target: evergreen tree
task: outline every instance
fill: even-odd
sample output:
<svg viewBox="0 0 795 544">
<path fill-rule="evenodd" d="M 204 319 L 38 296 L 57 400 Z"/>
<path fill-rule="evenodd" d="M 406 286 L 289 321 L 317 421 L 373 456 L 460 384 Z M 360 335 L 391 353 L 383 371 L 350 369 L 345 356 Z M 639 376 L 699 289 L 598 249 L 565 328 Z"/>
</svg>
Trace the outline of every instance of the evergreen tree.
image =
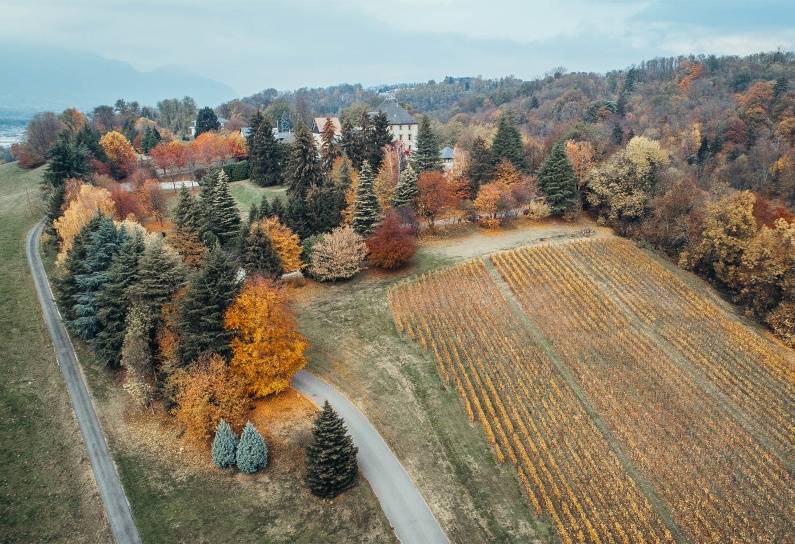
<svg viewBox="0 0 795 544">
<path fill-rule="evenodd" d="M 302 238 L 331 231 L 342 222 L 342 212 L 346 206 L 345 193 L 332 183 L 328 182 L 312 189 L 307 194 L 304 205 L 304 210 L 306 217 L 306 234 Z"/>
<path fill-rule="evenodd" d="M 396 209 L 403 206 L 409 206 L 414 208 L 419 193 L 417 183 L 418 176 L 410 164 L 401 172 L 395 189 L 392 206 Z"/>
<path fill-rule="evenodd" d="M 354 168 L 360 168 L 364 158 L 364 150 L 362 144 L 362 140 L 361 133 L 363 129 L 361 127 L 357 128 L 353 123 L 351 119 L 347 117 L 343 119 L 341 129 L 341 146 L 346 156 L 351 162 Z"/>
<path fill-rule="evenodd" d="M 291 152 L 286 179 L 288 186 L 288 195 L 290 199 L 296 198 L 303 200 L 310 188 L 320 185 L 322 181 L 322 173 L 315 143 L 313 136 L 303 123 L 300 123 L 295 132 L 295 140 Z"/>
<path fill-rule="evenodd" d="M 612 140 L 615 145 L 622 145 L 624 137 L 623 129 L 619 123 L 615 123 L 612 130 L 611 137 Z"/>
<path fill-rule="evenodd" d="M 227 308 L 236 297 L 239 287 L 236 268 L 218 247 L 211 249 L 205 257 L 200 268 L 190 279 L 188 289 L 179 306 L 178 328 L 180 333 L 179 356 L 181 364 L 186 365 L 193 361 L 203 352 L 217 353 L 227 359 L 230 355 L 229 342 L 233 333 L 224 328 L 224 315 Z"/>
<path fill-rule="evenodd" d="M 169 301 L 173 295 L 185 283 L 185 272 L 178 255 L 158 236 L 146 243 L 142 254 L 138 260 L 138 264 L 132 284 L 128 287 L 128 295 L 133 302 L 140 303 L 152 313 L 159 316 L 162 305 Z"/>
<path fill-rule="evenodd" d="M 365 133 L 367 152 L 366 157 L 375 173 L 379 171 L 384 158 L 384 147 L 392 142 L 393 138 L 389 126 L 388 118 L 384 112 L 380 112 L 372 118 L 372 128 L 369 133 Z"/>
<path fill-rule="evenodd" d="M 278 195 L 276 198 L 275 196 L 271 205 L 271 211 L 270 216 L 279 218 L 281 220 L 285 216 L 285 212 L 282 200 Z"/>
<path fill-rule="evenodd" d="M 282 156 L 283 152 L 279 144 L 275 138 L 272 124 L 265 117 L 251 122 L 256 123 L 256 129 L 252 124 L 252 132 L 249 136 L 249 155 L 250 177 L 251 181 L 260 186 L 271 186 L 281 184 L 283 180 Z"/>
<path fill-rule="evenodd" d="M 470 183 L 470 189 L 472 197 L 474 198 L 482 185 L 493 180 L 496 174 L 496 164 L 491 152 L 483 138 L 477 137 L 473 143 L 470 155 L 470 161 L 468 171 L 468 176 Z"/>
<path fill-rule="evenodd" d="M 98 312 L 97 297 L 108 280 L 108 269 L 124 237 L 124 231 L 119 231 L 111 219 L 101 215 L 99 225 L 92 235 L 86 250 L 84 265 L 85 272 L 75 277 L 79 291 L 75 299 L 75 304 L 73 308 L 74 319 L 68 322 L 71 329 L 83 340 L 90 341 L 95 337 L 100 327 L 97 312 Z"/>
<path fill-rule="evenodd" d="M 259 218 L 260 214 L 259 210 L 256 204 L 257 203 L 252 203 L 249 210 L 248 217 L 248 223 L 250 224 L 254 222 Z"/>
<path fill-rule="evenodd" d="M 55 187 L 49 192 L 49 196 L 47 198 L 47 207 L 46 222 L 52 234 L 55 230 L 51 228 L 52 222 L 62 215 L 66 192 L 66 184 L 62 184 Z"/>
<path fill-rule="evenodd" d="M 272 216 L 272 210 L 266 194 L 263 194 L 259 208 L 258 213 L 258 219 L 264 219 Z"/>
<path fill-rule="evenodd" d="M 440 154 L 440 146 L 437 138 L 431 128 L 428 116 L 423 116 L 418 130 L 416 151 L 412 155 L 412 164 L 415 170 L 419 174 L 428 171 L 441 171 L 442 168 Z"/>
<path fill-rule="evenodd" d="M 249 162 L 251 162 L 251 151 L 254 146 L 254 138 L 256 133 L 259 128 L 260 124 L 265 120 L 265 117 L 259 108 L 251 117 L 249 121 L 249 132 L 246 138 L 247 147 L 249 151 Z"/>
<path fill-rule="evenodd" d="M 144 134 L 141 140 L 141 147 L 144 153 L 149 153 L 149 151 L 161 142 L 161 136 L 158 130 L 154 127 L 148 126 L 145 130 Z"/>
<path fill-rule="evenodd" d="M 577 179 L 572 166 L 565 152 L 564 144 L 560 141 L 552 149 L 550 154 L 542 165 L 538 175 L 539 186 L 543 193 L 553 215 L 561 215 L 574 208 L 577 203 Z"/>
<path fill-rule="evenodd" d="M 336 140 L 336 136 L 335 129 L 330 117 L 326 117 L 324 124 L 321 131 L 321 146 L 320 150 L 321 160 L 321 166 L 324 172 L 329 172 L 333 166 L 335 160 L 340 154 L 339 146 Z"/>
<path fill-rule="evenodd" d="M 180 189 L 177 205 L 174 211 L 174 220 L 175 224 L 179 229 L 190 232 L 199 233 L 201 229 L 202 223 L 201 215 L 197 201 L 192 195 L 190 190 L 187 186 L 183 185 Z"/>
<path fill-rule="evenodd" d="M 315 421 L 314 425 L 312 443 L 306 449 L 307 456 L 305 481 L 313 494 L 325 498 L 333 498 L 354 485 L 357 477 L 358 469 L 356 457 L 358 450 L 354 445 L 352 439 L 348 434 L 344 422 L 326 400 L 321 412 Z"/>
<path fill-rule="evenodd" d="M 236 466 L 236 455 L 238 443 L 238 439 L 231 427 L 224 419 L 221 419 L 217 427 L 215 435 L 212 444 L 212 461 L 215 466 L 219 468 L 224 469 Z"/>
<path fill-rule="evenodd" d="M 129 300 L 127 291 L 134 280 L 139 261 L 144 251 L 143 237 L 137 232 L 124 239 L 112 261 L 107 273 L 107 281 L 102 287 L 97 297 L 97 317 L 99 324 L 99 331 L 93 343 L 94 352 L 99 363 L 112 367 L 118 367 L 125 333 L 125 324 L 129 308 Z"/>
<path fill-rule="evenodd" d="M 211 204 L 213 221 L 209 226 L 209 230 L 215 234 L 222 245 L 226 245 L 237 237 L 240 231 L 241 223 L 240 213 L 229 189 L 228 178 L 226 174 L 223 170 L 219 170 L 217 176 L 217 180 L 214 186 Z"/>
<path fill-rule="evenodd" d="M 74 309 L 80 290 L 77 279 L 81 275 L 87 273 L 86 258 L 88 249 L 93 235 L 100 225 L 102 218 L 100 214 L 96 214 L 80 231 L 76 236 L 63 264 L 62 269 L 55 279 L 56 295 L 59 307 L 63 317 L 67 323 L 75 319 Z"/>
<path fill-rule="evenodd" d="M 81 129 L 75 134 L 75 145 L 84 147 L 88 152 L 90 157 L 102 162 L 107 162 L 107 157 L 104 150 L 100 144 L 100 140 L 101 136 L 98 130 L 92 127 L 89 123 L 85 123 Z"/>
<path fill-rule="evenodd" d="M 305 199 L 297 197 L 292 197 L 288 199 L 287 206 L 281 218 L 283 223 L 302 239 L 305 238 L 311 234 L 311 230 L 309 212 L 307 208 Z"/>
<path fill-rule="evenodd" d="M 204 107 L 199 110 L 197 114 L 194 137 L 199 137 L 202 133 L 214 130 L 218 130 L 221 128 L 217 116 L 211 107 Z"/>
<path fill-rule="evenodd" d="M 279 278 L 283 272 L 281 261 L 274 247 L 271 239 L 267 232 L 259 225 L 255 225 L 244 239 L 242 254 L 242 263 L 247 273 L 251 275 L 260 274 L 270 277 Z"/>
<path fill-rule="evenodd" d="M 236 464 L 239 471 L 250 474 L 267 466 L 268 458 L 268 451 L 267 444 L 251 422 L 249 420 L 246 424 L 241 434 L 240 440 L 237 446 L 236 457 Z"/>
<path fill-rule="evenodd" d="M 381 210 L 373 188 L 374 178 L 373 172 L 369 164 L 366 160 L 362 165 L 355 197 L 353 215 L 351 224 L 354 230 L 360 235 L 365 236 L 371 232 L 380 218 Z"/>
<path fill-rule="evenodd" d="M 47 223 L 49 225 L 60 216 L 65 194 L 65 181 L 70 178 L 87 179 L 91 172 L 89 161 L 89 153 L 86 147 L 75 142 L 68 133 L 64 133 L 59 138 L 56 144 L 50 151 L 50 159 L 43 177 L 43 183 L 44 195 L 48 204 Z"/>
<path fill-rule="evenodd" d="M 339 175 L 339 179 L 337 183 L 338 186 L 341 191 L 345 192 L 351 187 L 352 183 L 352 177 L 351 172 L 350 161 L 346 158 L 344 158 L 340 170 Z"/>
<path fill-rule="evenodd" d="M 500 119 L 497 130 L 490 150 L 495 165 L 500 162 L 506 160 L 512 163 L 514 167 L 521 171 L 528 171 L 521 135 L 516 126 L 512 115 L 506 112 Z"/>
</svg>

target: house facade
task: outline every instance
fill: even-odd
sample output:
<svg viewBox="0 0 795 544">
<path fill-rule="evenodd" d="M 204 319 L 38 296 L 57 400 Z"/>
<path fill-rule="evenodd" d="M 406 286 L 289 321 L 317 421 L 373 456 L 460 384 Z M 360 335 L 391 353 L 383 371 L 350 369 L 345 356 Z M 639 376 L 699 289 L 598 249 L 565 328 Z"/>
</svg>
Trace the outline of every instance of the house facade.
<svg viewBox="0 0 795 544">
<path fill-rule="evenodd" d="M 409 152 L 413 152 L 416 148 L 416 142 L 419 125 L 412 115 L 398 104 L 394 98 L 386 98 L 371 115 L 381 112 L 386 114 L 389 124 L 389 128 L 393 138 L 393 142 L 398 143 Z"/>
</svg>

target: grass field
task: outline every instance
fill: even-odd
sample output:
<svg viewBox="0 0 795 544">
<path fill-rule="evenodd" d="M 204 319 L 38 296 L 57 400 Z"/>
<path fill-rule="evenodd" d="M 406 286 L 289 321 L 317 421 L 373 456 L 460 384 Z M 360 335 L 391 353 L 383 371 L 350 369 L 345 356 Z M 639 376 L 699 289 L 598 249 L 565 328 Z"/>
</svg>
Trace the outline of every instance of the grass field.
<svg viewBox="0 0 795 544">
<path fill-rule="evenodd" d="M 266 195 L 271 202 L 275 196 L 282 199 L 282 203 L 286 205 L 286 186 L 260 187 L 252 183 L 248 179 L 230 183 L 230 188 L 232 195 L 236 201 L 238 206 L 242 213 L 247 215 L 252 203 L 259 206 L 263 195 Z"/>
<path fill-rule="evenodd" d="M 41 314 L 25 256 L 25 235 L 42 214 L 38 190 L 43 169 L 25 171 L 12 164 L 2 164 L 0 168 L 0 329 L 4 343 L 0 366 L 0 499 L 0 542 L 75 542 L 98 543 L 112 540 L 81 437 Z"/>
<path fill-rule="evenodd" d="M 391 289 L 389 295 L 396 326 L 435 355 L 440 375 L 461 397 L 466 414 L 482 426 L 497 459 L 513 466 L 528 502 L 538 513 L 550 516 L 563 542 L 683 541 L 698 542 L 791 542 L 795 499 L 792 477 L 792 448 L 795 441 L 795 375 L 792 352 L 756 332 L 721 304 L 627 241 L 611 239 L 546 245 L 508 251 L 433 273 Z"/>
</svg>

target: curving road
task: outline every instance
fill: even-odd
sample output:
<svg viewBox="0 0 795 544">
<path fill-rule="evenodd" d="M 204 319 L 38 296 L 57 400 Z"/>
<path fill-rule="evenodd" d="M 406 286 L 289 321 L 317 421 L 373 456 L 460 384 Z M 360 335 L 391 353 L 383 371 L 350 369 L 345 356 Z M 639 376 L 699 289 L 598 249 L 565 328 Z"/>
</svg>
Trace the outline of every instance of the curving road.
<svg viewBox="0 0 795 544">
<path fill-rule="evenodd" d="M 44 318 L 52 340 L 57 360 L 66 383 L 68 391 L 88 453 L 94 475 L 109 521 L 116 542 L 120 544 L 140 544 L 141 540 L 133 520 L 129 504 L 114 464 L 109 452 L 105 437 L 95 411 L 71 341 L 63 325 L 60 314 L 55 304 L 52 293 L 38 250 L 38 242 L 44 223 L 38 223 L 28 234 L 26 245 L 27 257 Z"/>
<path fill-rule="evenodd" d="M 343 418 L 354 441 L 359 450 L 358 457 L 359 467 L 363 476 L 367 478 L 396 534 L 400 541 L 407 544 L 426 544 L 447 543 L 448 539 L 408 474 L 389 447 L 364 414 L 360 411 L 345 397 L 328 383 L 306 371 L 301 371 L 295 375 L 292 384 L 296 389 L 320 406 L 326 399 Z"/>
</svg>

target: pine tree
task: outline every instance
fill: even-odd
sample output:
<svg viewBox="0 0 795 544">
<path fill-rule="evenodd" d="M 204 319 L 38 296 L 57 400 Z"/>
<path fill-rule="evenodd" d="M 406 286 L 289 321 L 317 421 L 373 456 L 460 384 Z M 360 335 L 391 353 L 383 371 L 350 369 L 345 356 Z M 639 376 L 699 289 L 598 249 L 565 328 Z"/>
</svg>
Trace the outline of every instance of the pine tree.
<svg viewBox="0 0 795 544">
<path fill-rule="evenodd" d="M 280 258 L 274 247 L 269 235 L 260 225 L 255 225 L 245 238 L 241 257 L 243 266 L 249 275 L 261 274 L 269 277 L 278 278 L 282 275 L 283 271 Z"/>
<path fill-rule="evenodd" d="M 528 168 L 523 146 L 521 135 L 515 124 L 513 117 L 510 113 L 505 113 L 500 119 L 497 130 L 490 150 L 495 165 L 504 160 L 511 162 L 518 170 L 527 172 Z"/>
<path fill-rule="evenodd" d="M 230 356 L 229 342 L 233 333 L 223 328 L 224 313 L 236 296 L 239 288 L 236 268 L 219 248 L 215 247 L 208 252 L 200 268 L 190 279 L 188 289 L 180 303 L 178 325 L 181 339 L 178 354 L 181 364 L 186 365 L 195 360 L 200 353 L 207 352 L 216 353 L 226 358 Z"/>
<path fill-rule="evenodd" d="M 128 295 L 132 301 L 141 303 L 153 313 L 159 315 L 162 307 L 185 282 L 185 271 L 177 254 L 165 244 L 162 238 L 156 237 L 145 244 L 144 250 L 138 261 L 138 266 L 133 281 L 128 290 Z"/>
<path fill-rule="evenodd" d="M 221 128 L 217 116 L 211 107 L 204 107 L 198 111 L 196 120 L 194 137 L 198 137 L 202 133 L 214 130 L 218 130 Z"/>
<path fill-rule="evenodd" d="M 418 131 L 416 151 L 412 155 L 412 161 L 415 171 L 419 174 L 428 171 L 441 171 L 440 145 L 436 136 L 432 130 L 427 116 L 423 116 Z"/>
<path fill-rule="evenodd" d="M 255 145 L 254 140 L 255 135 L 260 125 L 265 119 L 265 117 L 259 108 L 250 118 L 249 123 L 249 132 L 246 138 L 247 147 L 249 151 L 249 162 L 251 162 L 251 153 L 252 149 Z"/>
<path fill-rule="evenodd" d="M 44 182 L 52 188 L 62 187 L 66 179 L 87 179 L 91 172 L 89 161 L 89 152 L 85 146 L 77 144 L 68 133 L 63 133 L 51 150 L 48 164 L 43 177 Z"/>
<path fill-rule="evenodd" d="M 98 316 L 97 298 L 104 285 L 108 280 L 108 269 L 125 235 L 125 230 L 118 231 L 111 219 L 102 216 L 98 227 L 94 232 L 87 247 L 84 264 L 85 272 L 75 277 L 79 291 L 75 298 L 75 304 L 73 308 L 74 319 L 68 322 L 71 329 L 83 340 L 90 341 L 95 337 L 100 327 Z"/>
<path fill-rule="evenodd" d="M 256 204 L 257 203 L 252 203 L 249 209 L 248 216 L 248 223 L 251 224 L 257 220 L 259 218 L 260 214 L 259 210 Z"/>
<path fill-rule="evenodd" d="M 395 191 L 393 198 L 393 208 L 398 208 L 404 206 L 414 207 L 419 193 L 417 183 L 418 176 L 410 164 L 401 172 Z"/>
<path fill-rule="evenodd" d="M 351 172 L 350 161 L 346 158 L 344 158 L 341 165 L 339 173 L 339 178 L 337 184 L 341 191 L 345 192 L 351 187 L 352 183 L 352 177 Z"/>
<path fill-rule="evenodd" d="M 311 189 L 306 197 L 304 207 L 306 218 L 306 235 L 302 239 L 315 234 L 319 234 L 331 231 L 342 222 L 342 212 L 346 205 L 345 192 L 328 181 L 322 186 Z"/>
<path fill-rule="evenodd" d="M 374 176 L 369 164 L 366 160 L 362 165 L 355 198 L 353 215 L 351 224 L 354 230 L 360 235 L 365 236 L 370 233 L 380 218 L 381 210 L 373 188 Z"/>
<path fill-rule="evenodd" d="M 217 176 L 217 180 L 214 186 L 211 204 L 213 209 L 212 216 L 215 222 L 209 228 L 218 238 L 221 244 L 225 245 L 236 238 L 240 232 L 241 222 L 240 213 L 229 189 L 228 178 L 226 174 L 223 170 L 219 170 Z"/>
<path fill-rule="evenodd" d="M 149 153 L 150 150 L 160 143 L 161 139 L 162 139 L 160 134 L 156 128 L 149 125 L 145 130 L 144 134 L 141 140 L 141 147 L 144 153 Z"/>
<path fill-rule="evenodd" d="M 54 229 L 52 227 L 52 223 L 62 215 L 66 193 L 66 184 L 61 184 L 51 189 L 47 198 L 47 205 L 46 224 L 47 222 L 49 232 L 54 233 Z"/>
<path fill-rule="evenodd" d="M 93 235 L 100 225 L 102 218 L 100 214 L 96 214 L 80 231 L 76 236 L 59 273 L 55 279 L 56 295 L 59 307 L 63 317 L 67 323 L 75 319 L 74 309 L 80 290 L 77 279 L 80 275 L 88 272 L 86 265 L 87 251 Z"/>
<path fill-rule="evenodd" d="M 321 160 L 321 166 L 324 172 L 330 172 L 335 160 L 340 154 L 339 146 L 336 140 L 336 134 L 335 129 L 330 117 L 326 117 L 321 132 L 321 146 L 320 150 Z"/>
<path fill-rule="evenodd" d="M 129 308 L 129 301 L 127 290 L 134 280 L 137 267 L 144 250 L 143 237 L 137 232 L 125 238 L 113 259 L 107 273 L 107 281 L 103 286 L 97 297 L 97 317 L 99 324 L 99 331 L 93 342 L 93 346 L 97 361 L 110 367 L 118 367 L 125 333 L 125 324 Z"/>
<path fill-rule="evenodd" d="M 236 457 L 236 464 L 239 471 L 250 474 L 267 466 L 268 458 L 268 451 L 267 444 L 251 422 L 246 423 L 241 435 L 237 448 Z"/>
<path fill-rule="evenodd" d="M 356 128 L 351 119 L 347 117 L 343 119 L 341 129 L 341 146 L 346 156 L 355 168 L 360 168 L 364 158 L 364 150 L 362 144 L 362 139 L 361 134 L 363 131 L 362 127 Z"/>
<path fill-rule="evenodd" d="M 310 188 L 320 185 L 322 181 L 322 173 L 315 143 L 312 134 L 302 122 L 295 131 L 295 141 L 293 145 L 288 166 L 286 180 L 288 187 L 288 195 L 290 199 L 298 199 L 303 200 Z"/>
<path fill-rule="evenodd" d="M 187 186 L 183 185 L 180 189 L 177 206 L 174 211 L 174 221 L 176 226 L 180 229 L 191 232 L 198 233 L 201 229 L 201 216 L 198 204 L 196 200 L 192 195 L 190 190 Z"/>
<path fill-rule="evenodd" d="M 393 138 L 389 126 L 388 118 L 384 112 L 380 112 L 372 118 L 372 128 L 366 136 L 367 158 L 374 172 L 378 172 L 383 161 L 384 155 L 384 147 L 392 142 Z"/>
<path fill-rule="evenodd" d="M 468 176 L 470 183 L 471 195 L 475 196 L 482 185 L 493 180 L 496 174 L 496 164 L 491 152 L 483 138 L 477 137 L 473 143 L 470 155 L 470 161 L 468 171 Z"/>
<path fill-rule="evenodd" d="M 538 175 L 538 182 L 553 215 L 561 215 L 574 208 L 577 203 L 577 179 L 572 166 L 565 152 L 564 144 L 560 141 L 553 148 L 541 168 Z"/>
<path fill-rule="evenodd" d="M 259 208 L 258 219 L 264 219 L 272 216 L 272 210 L 270 204 L 268 200 L 267 195 L 263 194 Z"/>
<path fill-rule="evenodd" d="M 212 461 L 215 466 L 219 468 L 224 469 L 236 466 L 236 455 L 238 443 L 238 439 L 231 427 L 224 419 L 221 419 L 217 427 L 215 435 L 212 444 Z"/>
<path fill-rule="evenodd" d="M 344 422 L 326 400 L 321 412 L 315 421 L 314 425 L 312 442 L 307 448 L 306 452 L 307 456 L 305 481 L 311 492 L 317 496 L 325 498 L 333 498 L 354 485 L 356 481 L 358 470 L 356 457 L 358 450 L 354 445 L 352 439 L 348 434 Z"/>
<path fill-rule="evenodd" d="M 285 212 L 283 204 L 281 197 L 275 196 L 271 205 L 271 212 L 270 217 L 276 217 L 280 219 L 284 218 Z"/>
<path fill-rule="evenodd" d="M 252 132 L 249 137 L 249 152 L 250 180 L 260 186 L 271 186 L 281 184 L 283 180 L 282 151 L 274 135 L 273 126 L 270 121 L 263 117 L 262 119 L 251 122 L 258 126 L 252 125 Z"/>
</svg>

